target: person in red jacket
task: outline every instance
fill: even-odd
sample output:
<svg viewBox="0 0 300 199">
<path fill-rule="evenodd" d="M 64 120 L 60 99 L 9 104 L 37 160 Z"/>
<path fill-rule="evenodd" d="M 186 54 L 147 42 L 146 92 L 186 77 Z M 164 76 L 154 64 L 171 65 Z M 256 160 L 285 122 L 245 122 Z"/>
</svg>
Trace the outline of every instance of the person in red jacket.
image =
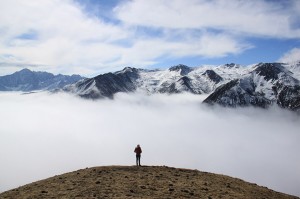
<svg viewBox="0 0 300 199">
<path fill-rule="evenodd" d="M 134 151 L 136 154 L 136 164 L 137 166 L 141 166 L 140 161 L 142 150 L 140 146 L 141 145 L 137 145 L 137 146 Z"/>
</svg>

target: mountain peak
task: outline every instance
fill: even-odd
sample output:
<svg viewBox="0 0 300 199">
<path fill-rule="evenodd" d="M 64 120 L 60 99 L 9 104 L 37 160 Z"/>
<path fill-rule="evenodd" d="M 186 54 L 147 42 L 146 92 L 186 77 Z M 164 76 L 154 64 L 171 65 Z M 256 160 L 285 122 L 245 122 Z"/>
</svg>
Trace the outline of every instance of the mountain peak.
<svg viewBox="0 0 300 199">
<path fill-rule="evenodd" d="M 178 64 L 178 65 L 173 66 L 168 69 L 171 71 L 177 71 L 181 69 L 189 69 L 191 68 L 187 66 L 182 64 Z"/>
<path fill-rule="evenodd" d="M 140 70 L 139 69 L 132 67 L 125 67 L 123 70 L 115 72 L 117 73 L 115 74 L 126 73 L 136 73 Z"/>
<path fill-rule="evenodd" d="M 25 71 L 29 72 L 30 71 L 31 73 L 31 70 L 27 68 L 23 68 L 25 69 L 20 70 L 20 72 L 24 72 Z"/>
<path fill-rule="evenodd" d="M 23 74 L 30 74 L 34 72 L 30 70 L 31 69 L 25 68 L 21 70 L 16 72 L 16 73 Z"/>
<path fill-rule="evenodd" d="M 228 64 L 228 63 L 224 65 L 225 67 L 230 68 L 238 68 L 241 66 L 238 64 L 232 63 Z"/>
<path fill-rule="evenodd" d="M 186 75 L 193 70 L 189 67 L 185 65 L 181 64 L 177 65 L 176 65 L 169 68 L 169 71 L 175 71 L 180 72 L 181 75 Z"/>
</svg>

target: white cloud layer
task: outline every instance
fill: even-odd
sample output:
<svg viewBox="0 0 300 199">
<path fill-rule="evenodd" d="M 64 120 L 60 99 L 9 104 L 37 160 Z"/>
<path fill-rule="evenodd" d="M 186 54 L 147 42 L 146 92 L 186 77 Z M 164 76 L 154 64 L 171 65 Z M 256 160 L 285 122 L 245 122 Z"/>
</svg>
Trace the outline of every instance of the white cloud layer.
<svg viewBox="0 0 300 199">
<path fill-rule="evenodd" d="M 300 48 L 293 48 L 293 49 L 285 53 L 278 61 L 280 62 L 287 63 L 291 63 L 295 62 L 300 61 Z"/>
<path fill-rule="evenodd" d="M 300 38 L 300 29 L 292 26 L 294 19 L 290 16 L 294 16 L 299 10 L 299 1 L 288 1 L 295 6 L 293 6 L 283 9 L 282 4 L 277 2 L 257 0 L 248 1 L 232 0 L 228 1 L 220 0 L 192 0 L 188 1 L 182 0 L 176 0 L 172 1 L 164 0 L 154 0 L 150 1 L 146 0 L 135 0 L 131 1 L 128 1 L 115 9 L 116 14 L 120 20 L 133 25 L 145 26 L 180 29 L 188 28 L 193 29 L 211 29 L 222 30 L 254 35 L 263 36 L 283 38 Z"/>
<path fill-rule="evenodd" d="M 192 0 L 188 2 L 181 0 L 170 1 L 146 0 L 123 1 L 113 10 L 109 21 L 87 12 L 82 5 L 71 0 L 45 0 L 41 1 L 29 0 L 24 1 L 18 0 L 0 1 L 0 57 L 1 75 L 13 72 L 18 68 L 26 66 L 35 70 L 44 70 L 55 73 L 94 75 L 122 68 L 129 65 L 143 67 L 158 63 L 160 59 L 193 57 L 216 58 L 239 54 L 252 47 L 245 39 L 250 36 L 281 38 L 300 38 L 298 15 L 300 7 L 298 1 L 289 1 L 292 5 L 283 8 L 280 3 L 259 0 L 251 1 L 242 1 L 234 0 L 227 2 L 220 0 L 209 1 L 203 0 Z M 101 8 L 97 11 L 101 13 Z"/>
<path fill-rule="evenodd" d="M 171 96 L 157 95 L 151 96 L 119 94 L 115 100 L 91 101 L 79 99 L 69 95 L 40 93 L 27 95 L 21 95 L 17 93 L 0 93 L 0 120 L 3 121 L 0 126 L 0 191 L 10 189 L 27 183 L 59 174 L 87 167 L 106 165 L 132 165 L 136 162 L 133 150 L 136 144 L 141 144 L 143 150 L 142 159 L 142 165 L 165 165 L 218 173 L 240 178 L 275 190 L 300 196 L 299 188 L 300 180 L 300 160 L 298 152 L 300 151 L 299 116 L 281 110 L 241 109 L 208 108 L 201 105 L 202 97 L 191 95 L 181 95 Z"/>
</svg>

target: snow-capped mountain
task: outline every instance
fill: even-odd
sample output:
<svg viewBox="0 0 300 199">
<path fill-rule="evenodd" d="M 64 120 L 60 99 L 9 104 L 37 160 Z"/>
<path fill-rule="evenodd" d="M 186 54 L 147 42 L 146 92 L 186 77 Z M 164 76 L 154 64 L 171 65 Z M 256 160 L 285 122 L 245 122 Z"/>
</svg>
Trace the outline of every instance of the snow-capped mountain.
<svg viewBox="0 0 300 199">
<path fill-rule="evenodd" d="M 94 98 L 92 99 L 107 97 L 112 98 L 115 93 L 120 92 L 132 92 L 136 90 L 136 87 L 133 81 L 134 79 L 139 78 L 134 76 L 138 73 L 134 72 L 126 71 L 128 72 L 112 73 L 108 73 L 91 78 L 84 79 L 79 81 L 74 84 L 65 86 L 64 91 L 76 93 L 78 95 L 82 97 L 89 98 Z M 134 71 L 138 69 L 132 69 Z"/>
<path fill-rule="evenodd" d="M 58 74 L 60 75 L 54 75 L 50 73 L 44 72 L 35 72 L 28 69 L 23 69 L 23 70 L 13 73 L 14 74 L 4 76 L 0 76 L 0 91 L 23 91 L 46 90 L 52 90 L 60 88 L 62 88 L 68 84 L 72 84 L 84 78 L 82 76 L 76 75 L 74 75 L 70 76 Z"/>
<path fill-rule="evenodd" d="M 224 79 L 222 77 L 212 70 L 210 66 L 196 68 L 192 68 L 184 65 L 177 65 L 165 70 L 149 70 L 127 67 L 120 71 L 113 73 L 108 73 L 97 76 L 96 77 L 82 80 L 74 84 L 64 87 L 64 90 L 69 92 L 76 93 L 77 95 L 89 98 L 100 98 L 107 97 L 112 98 L 115 93 L 120 92 L 135 92 L 133 91 L 144 92 L 149 94 L 160 93 L 165 93 L 169 94 L 176 93 L 188 92 L 196 94 L 205 94 L 210 93 L 219 85 L 220 85 L 230 77 L 224 75 Z M 221 72 L 225 73 L 227 68 L 218 68 Z M 229 76 L 235 76 L 236 69 L 235 72 Z"/>
<path fill-rule="evenodd" d="M 120 71 L 100 75 L 93 78 L 82 79 L 74 84 L 65 86 L 63 90 L 83 97 L 96 99 L 105 97 L 112 98 L 115 93 L 120 92 L 144 92 L 148 94 L 161 93 L 165 93 L 170 94 L 186 92 L 197 94 L 210 94 L 204 102 L 210 104 L 219 104 L 225 106 L 246 106 L 251 105 L 261 107 L 267 107 L 272 104 L 278 104 L 279 106 L 293 110 L 298 110 L 300 106 L 300 62 L 292 64 L 280 63 L 261 63 L 247 66 L 243 66 L 235 64 L 228 64 L 216 66 L 212 66 L 206 65 L 194 68 L 183 65 L 177 65 L 164 70 L 150 70 L 127 67 Z"/>
<path fill-rule="evenodd" d="M 246 74 L 240 77 L 218 87 L 208 98 L 204 100 L 205 103 L 214 104 L 216 103 L 225 106 L 244 106 L 251 105 L 261 107 L 267 107 L 272 104 L 277 103 L 281 107 L 293 110 L 298 110 L 300 107 L 300 86 L 298 76 L 299 78 L 299 70 L 289 71 L 290 65 L 279 63 L 261 63 L 256 65 Z"/>
</svg>

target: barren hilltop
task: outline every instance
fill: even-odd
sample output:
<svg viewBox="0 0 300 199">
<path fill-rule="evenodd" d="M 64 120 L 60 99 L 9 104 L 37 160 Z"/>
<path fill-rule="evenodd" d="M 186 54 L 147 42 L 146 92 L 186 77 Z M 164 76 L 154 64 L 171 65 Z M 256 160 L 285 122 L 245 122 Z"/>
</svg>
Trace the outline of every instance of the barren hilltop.
<svg viewBox="0 0 300 199">
<path fill-rule="evenodd" d="M 271 190 L 266 187 L 259 186 L 256 184 L 246 182 L 240 179 L 234 178 L 228 176 L 209 173 L 196 170 L 182 169 L 163 166 L 145 166 L 141 167 L 131 166 L 106 166 L 104 167 L 98 167 L 88 168 L 60 175 L 36 182 L 8 191 L 1 193 L 0 198 L 13 199 L 56 198 L 75 198 L 79 199 L 88 198 L 178 198 L 201 198 L 205 199 L 226 198 L 230 198 L 253 199 L 258 198 L 263 199 L 297 199 L 298 197 L 289 195 Z"/>
</svg>

